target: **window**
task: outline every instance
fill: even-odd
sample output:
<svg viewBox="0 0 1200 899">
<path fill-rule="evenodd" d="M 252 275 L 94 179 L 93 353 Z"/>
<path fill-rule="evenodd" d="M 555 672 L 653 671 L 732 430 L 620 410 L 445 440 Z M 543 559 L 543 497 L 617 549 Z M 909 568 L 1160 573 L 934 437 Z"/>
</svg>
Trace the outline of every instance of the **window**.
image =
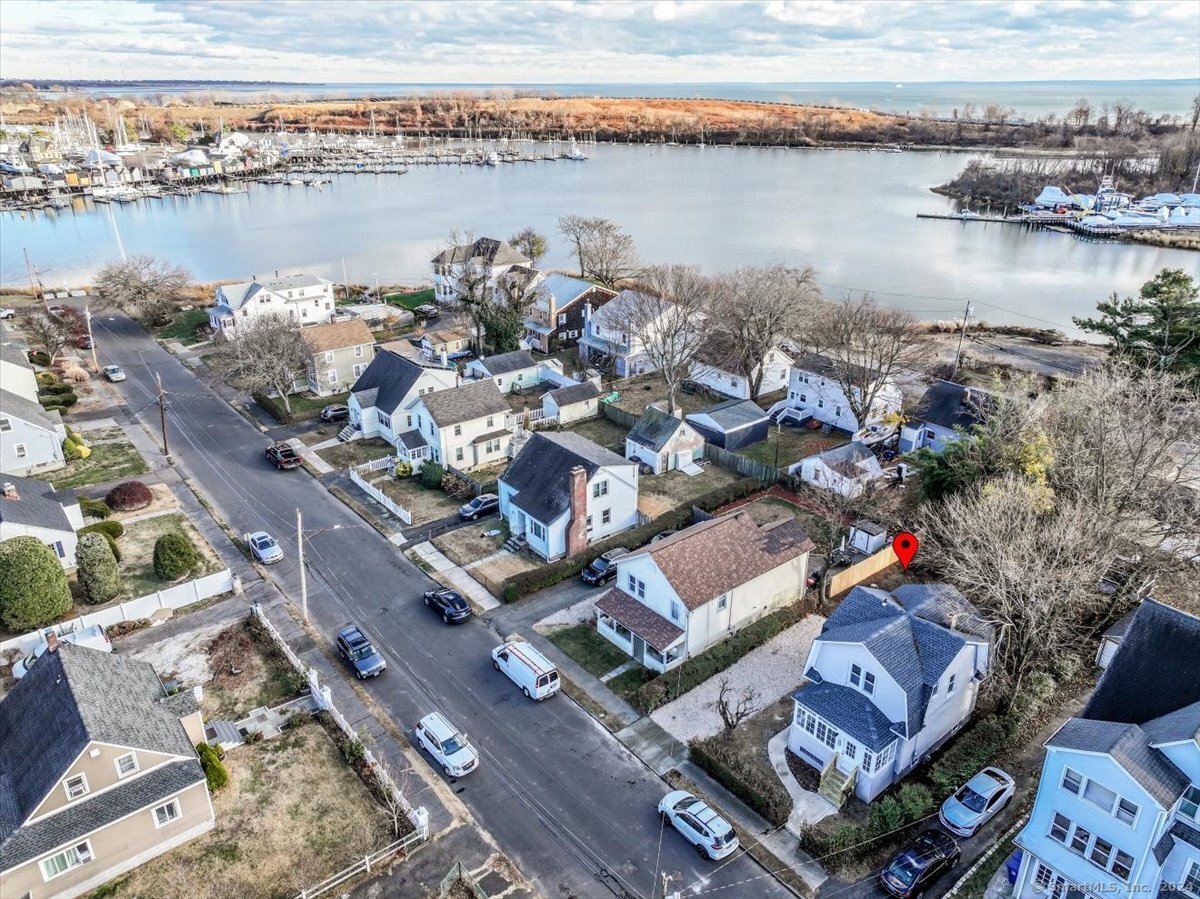
<svg viewBox="0 0 1200 899">
<path fill-rule="evenodd" d="M 848 738 L 845 742 L 843 752 L 846 757 L 851 760 L 855 760 L 857 756 L 858 748 L 856 744 Z"/>
<path fill-rule="evenodd" d="M 93 857 L 89 841 L 84 842 L 68 848 L 49 858 L 42 860 L 40 864 L 44 880 L 48 881 L 72 869 L 91 861 Z"/>
<path fill-rule="evenodd" d="M 88 793 L 89 788 L 85 774 L 80 774 L 66 779 L 63 783 L 69 800 L 74 800 Z"/>
<path fill-rule="evenodd" d="M 362 357 L 364 353 L 364 348 L 362 345 L 354 346 L 354 357 Z"/>
<path fill-rule="evenodd" d="M 1200 862 L 1189 860 L 1188 868 L 1185 876 L 1181 884 L 1182 890 L 1190 895 L 1200 897 Z M 1129 875 L 1121 874 L 1122 880 Z M 1123 853 L 1118 853 L 1119 857 Z"/>
<path fill-rule="evenodd" d="M 128 753 L 117 758 L 115 762 L 116 767 L 119 778 L 123 778 L 138 771 L 138 765 L 135 753 Z"/>
<path fill-rule="evenodd" d="M 835 406 L 835 416 L 841 417 L 842 413 L 842 407 L 840 406 Z"/>
<path fill-rule="evenodd" d="M 681 618 L 681 605 L 676 601 L 672 599 L 670 609 L 670 616 L 673 621 L 678 622 Z"/>
<path fill-rule="evenodd" d="M 1089 857 L 1093 863 L 1103 868 L 1107 869 L 1113 849 L 1112 844 L 1098 837 L 1092 847 Z"/>
<path fill-rule="evenodd" d="M 1200 821 L 1200 787 L 1194 786 L 1189 786 L 1181 798 L 1179 810 L 1181 814 L 1195 821 Z"/>
<path fill-rule="evenodd" d="M 461 425 L 454 425 L 454 436 L 462 436 L 462 429 Z"/>
<path fill-rule="evenodd" d="M 65 549 L 61 541 L 56 541 L 52 544 L 50 544 L 51 548 L 55 551 L 59 559 L 65 559 L 66 557 Z"/>
<path fill-rule="evenodd" d="M 729 380 L 731 386 L 737 386 L 739 380 L 735 377 L 731 376 Z"/>
<path fill-rule="evenodd" d="M 609 491 L 609 487 L 607 479 L 602 481 L 598 481 L 593 484 L 593 497 L 596 498 L 607 495 Z"/>
<path fill-rule="evenodd" d="M 500 439 L 496 439 L 487 442 L 485 446 L 485 454 L 493 454 L 499 452 L 500 448 Z"/>
<path fill-rule="evenodd" d="M 854 687 L 861 687 L 861 680 L 862 670 L 860 666 L 856 664 L 851 665 L 850 682 Z"/>
<path fill-rule="evenodd" d="M 1093 780 L 1089 779 L 1084 790 L 1083 797 L 1086 801 L 1107 813 L 1111 815 L 1117 798 L 1116 793 Z"/>
<path fill-rule="evenodd" d="M 872 766 L 874 759 L 873 753 L 868 750 L 864 750 L 864 753 L 862 765 L 864 772 L 870 773 L 872 770 Z"/>
<path fill-rule="evenodd" d="M 337 383 L 337 373 L 336 369 L 329 369 L 327 373 L 327 379 L 328 383 L 333 384 Z"/>
<path fill-rule="evenodd" d="M 540 539 L 544 539 L 545 535 L 545 529 L 538 521 L 531 521 L 531 531 L 536 538 Z"/>
<path fill-rule="evenodd" d="M 601 515 L 601 523 L 606 525 L 611 523 L 611 509 L 603 509 Z"/>
<path fill-rule="evenodd" d="M 1056 841 L 1065 845 L 1067 842 L 1067 836 L 1070 830 L 1071 822 L 1064 816 L 1055 812 L 1050 831 L 1049 836 Z"/>
<path fill-rule="evenodd" d="M 1085 828 L 1076 824 L 1070 841 L 1069 848 L 1081 855 L 1085 854 L 1089 842 L 1091 838 L 1091 833 Z"/>
<path fill-rule="evenodd" d="M 956 674 L 951 674 L 948 681 L 947 686 L 947 695 L 953 694 L 956 688 Z"/>
<path fill-rule="evenodd" d="M 1117 849 L 1110 871 L 1121 880 L 1127 881 L 1131 873 L 1134 862 L 1133 856 Z M 1184 888 L 1194 895 L 1200 895 L 1200 890 L 1196 889 L 1199 885 L 1194 877 L 1196 873 L 1196 862 L 1191 862 L 1192 868 L 1189 874 L 1189 878 L 1185 881 Z M 1191 887 L 1187 886 L 1190 881 Z"/>
<path fill-rule="evenodd" d="M 1135 804 L 1123 798 L 1119 798 L 1115 815 L 1117 819 L 1130 826 L 1134 826 L 1140 808 Z"/>
<path fill-rule="evenodd" d="M 27 455 L 26 445 L 22 443 L 13 444 L 16 458 L 25 458 Z"/>
<path fill-rule="evenodd" d="M 1079 795 L 1082 788 L 1082 776 L 1070 768 L 1066 768 L 1063 773 L 1062 788 L 1075 795 Z"/>
<path fill-rule="evenodd" d="M 816 737 L 829 748 L 834 750 L 839 733 L 835 728 L 828 726 L 825 722 L 818 720 L 817 727 Z"/>
<path fill-rule="evenodd" d="M 413 417 L 410 413 L 406 417 L 407 426 L 410 430 L 413 426 Z"/>
<path fill-rule="evenodd" d="M 728 606 L 728 594 L 723 594 L 718 600 L 718 610 L 725 610 Z"/>
<path fill-rule="evenodd" d="M 455 450 L 455 460 L 460 462 L 463 461 L 464 455 L 463 447 L 457 447 Z"/>
<path fill-rule="evenodd" d="M 356 379 L 360 377 L 363 373 L 367 367 L 365 363 L 358 363 L 353 366 L 353 377 Z"/>
<path fill-rule="evenodd" d="M 566 314 L 558 314 L 558 324 L 560 327 L 566 324 L 567 318 Z"/>
<path fill-rule="evenodd" d="M 334 362 L 334 352 L 325 352 L 325 363 L 330 364 Z"/>
<path fill-rule="evenodd" d="M 807 402 L 807 398 L 806 394 L 801 393 L 800 395 L 799 393 L 798 400 L 801 402 Z"/>
<path fill-rule="evenodd" d="M 391 422 L 390 416 L 379 411 L 377 418 L 381 426 L 390 428 Z M 411 417 L 410 415 L 408 423 L 411 428 Z"/>
<path fill-rule="evenodd" d="M 592 515 L 587 515 L 585 524 L 586 530 L 591 531 L 593 526 L 593 519 Z"/>
<path fill-rule="evenodd" d="M 875 676 L 869 672 L 864 673 L 863 686 L 864 692 L 869 695 L 873 695 L 875 687 Z"/>
<path fill-rule="evenodd" d="M 824 407 L 824 403 L 823 399 L 818 399 L 817 404 L 818 408 L 822 408 Z"/>
<path fill-rule="evenodd" d="M 181 817 L 181 813 L 178 800 L 173 800 L 163 805 L 158 807 L 153 810 L 156 828 L 159 828 Z"/>
<path fill-rule="evenodd" d="M 0 417 L 0 432 L 6 432 L 11 430 L 11 422 L 9 418 L 5 417 Z"/>
<path fill-rule="evenodd" d="M 1062 877 L 1040 862 L 1038 862 L 1035 871 L 1035 885 L 1038 892 L 1052 899 L 1061 899 L 1064 895 L 1067 887 L 1066 882 Z"/>
<path fill-rule="evenodd" d="M 486 422 L 486 427 L 490 428 L 494 427 L 494 416 L 488 416 Z"/>
</svg>

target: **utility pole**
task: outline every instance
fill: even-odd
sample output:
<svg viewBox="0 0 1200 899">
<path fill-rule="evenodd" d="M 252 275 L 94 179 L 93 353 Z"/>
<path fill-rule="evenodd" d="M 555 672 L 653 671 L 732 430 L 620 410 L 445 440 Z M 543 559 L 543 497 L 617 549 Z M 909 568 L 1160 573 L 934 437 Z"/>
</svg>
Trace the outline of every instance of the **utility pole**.
<svg viewBox="0 0 1200 899">
<path fill-rule="evenodd" d="M 85 303 L 85 315 L 94 371 L 99 371 L 98 361 L 92 324 L 92 315 L 90 309 L 90 304 Z"/>
<path fill-rule="evenodd" d="M 169 450 L 167 433 L 166 414 L 166 394 L 162 386 L 161 376 L 157 371 L 155 375 L 158 392 L 157 401 L 159 406 L 161 435 L 164 455 L 169 456 Z"/>
<path fill-rule="evenodd" d="M 968 300 L 966 308 L 964 312 L 963 321 L 954 361 L 952 377 L 957 376 L 961 358 L 961 353 L 963 342 L 969 319 L 972 314 L 972 302 Z"/>
<path fill-rule="evenodd" d="M 302 612 L 305 623 L 309 623 L 307 596 L 307 585 L 304 558 L 304 543 L 301 512 L 297 507 L 296 512 L 297 544 L 301 583 L 301 598 Z"/>
</svg>

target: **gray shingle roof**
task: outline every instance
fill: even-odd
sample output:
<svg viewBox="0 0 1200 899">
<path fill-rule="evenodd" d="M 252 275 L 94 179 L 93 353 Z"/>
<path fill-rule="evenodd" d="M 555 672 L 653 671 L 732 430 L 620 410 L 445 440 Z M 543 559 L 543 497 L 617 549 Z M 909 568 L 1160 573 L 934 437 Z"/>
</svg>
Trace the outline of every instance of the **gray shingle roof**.
<svg viewBox="0 0 1200 899">
<path fill-rule="evenodd" d="M 531 261 L 505 241 L 483 237 L 469 244 L 458 245 L 443 250 L 431 260 L 435 264 L 458 264 L 474 260 L 482 261 L 490 265 L 525 265 Z"/>
<path fill-rule="evenodd" d="M 547 393 L 560 408 L 591 399 L 597 399 L 600 395 L 600 389 L 591 381 L 558 388 Z"/>
<path fill-rule="evenodd" d="M 78 500 L 73 490 L 54 491 L 53 486 L 45 481 L 3 473 L 0 477 L 0 482 L 12 483 L 16 489 L 19 499 L 9 499 L 0 492 L 0 521 L 30 526 L 66 531 L 74 531 L 65 508 L 77 504 Z"/>
<path fill-rule="evenodd" d="M 658 451 L 662 449 L 684 423 L 681 419 L 674 417 L 655 407 L 648 407 L 632 430 L 628 433 L 627 437 L 642 446 Z"/>
<path fill-rule="evenodd" d="M 844 686 L 830 683 L 808 683 L 793 694 L 795 700 L 818 716 L 831 723 L 874 753 L 884 749 L 898 738 L 892 724 L 864 694 Z"/>
<path fill-rule="evenodd" d="M 518 493 L 511 502 L 540 522 L 548 525 L 570 509 L 570 470 L 577 465 L 584 467 L 589 481 L 601 467 L 632 465 L 629 461 L 581 436 L 570 432 L 548 433 L 536 432 L 499 479 Z"/>
<path fill-rule="evenodd" d="M 1150 748 L 1146 733 L 1137 724 L 1071 718 L 1047 742 L 1048 746 L 1110 755 L 1116 761 L 1150 793 L 1164 808 L 1169 809 L 1189 785 L 1189 779 L 1159 752 Z"/>
<path fill-rule="evenodd" d="M 521 350 L 489 356 L 479 360 L 479 364 L 492 376 L 496 376 L 538 366 L 536 362 L 528 351 Z"/>
<path fill-rule="evenodd" d="M 14 343 L 4 342 L 0 344 L 0 361 L 7 362 L 27 369 L 32 370 L 32 366 L 28 359 L 26 352 Z"/>
<path fill-rule="evenodd" d="M 21 395 L 0 387 L 0 409 L 6 417 L 12 417 L 51 430 L 55 429 L 61 422 L 61 415 L 56 412 L 49 412 L 37 402 L 31 400 Z"/>
<path fill-rule="evenodd" d="M 690 420 L 706 416 L 726 431 L 732 430 L 758 423 L 768 418 L 767 412 L 750 400 L 730 399 L 700 411 L 685 416 Z"/>
<path fill-rule="evenodd" d="M 1200 741 L 1200 702 L 1196 702 L 1160 717 L 1144 723 L 1142 727 L 1151 745 L 1163 745 L 1191 740 Z"/>
<path fill-rule="evenodd" d="M 793 367 L 799 370 L 820 376 L 832 381 L 837 381 L 843 371 L 850 371 L 856 383 L 877 378 L 879 373 L 864 366 L 856 365 L 844 366 L 842 363 L 816 353 L 804 353 L 794 359 Z"/>
<path fill-rule="evenodd" d="M 506 415 L 512 411 L 494 382 L 490 379 L 426 395 L 420 398 L 436 424 L 441 427 L 473 420 L 491 415 Z"/>
<path fill-rule="evenodd" d="M 910 421 L 921 423 L 927 422 L 949 429 L 960 428 L 967 429 L 982 421 L 989 400 L 994 397 L 991 393 L 976 387 L 971 388 L 937 379 L 930 385 L 908 417 Z"/>
<path fill-rule="evenodd" d="M 905 584 L 896 588 L 891 594 L 905 609 L 926 620 L 958 632 L 992 642 L 995 636 L 995 629 L 956 588 L 949 584 Z"/>
<path fill-rule="evenodd" d="M 421 432 L 415 429 L 399 434 L 397 437 L 398 442 L 402 444 L 409 450 L 413 450 L 428 446 L 428 444 Z"/>
<path fill-rule="evenodd" d="M 421 366 L 391 351 L 381 350 L 370 363 L 350 390 L 363 408 L 374 406 L 391 415 L 412 389 L 424 370 Z"/>
</svg>

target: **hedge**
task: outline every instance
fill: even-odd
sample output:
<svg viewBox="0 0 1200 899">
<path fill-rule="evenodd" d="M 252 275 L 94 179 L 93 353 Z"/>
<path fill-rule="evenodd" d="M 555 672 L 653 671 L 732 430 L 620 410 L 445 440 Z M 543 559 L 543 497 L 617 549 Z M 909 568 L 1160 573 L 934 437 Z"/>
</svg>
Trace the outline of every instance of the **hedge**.
<svg viewBox="0 0 1200 899">
<path fill-rule="evenodd" d="M 988 764 L 1003 745 L 1007 742 L 1008 730 L 1002 720 L 995 715 L 981 720 L 959 735 L 950 746 L 930 768 L 929 778 L 938 794 L 948 795 L 966 782 Z"/>
<path fill-rule="evenodd" d="M 216 792 L 226 785 L 229 777 L 228 772 L 215 749 L 209 743 L 198 743 L 196 748 L 202 768 L 205 774 L 209 791 Z"/>
<path fill-rule="evenodd" d="M 125 531 L 124 527 L 119 521 L 113 520 L 102 520 L 79 529 L 77 533 L 81 535 L 87 533 L 102 533 L 114 539 L 118 539 L 124 535 Z"/>
<path fill-rule="evenodd" d="M 56 553 L 34 536 L 17 536 L 0 543 L 0 620 L 10 630 L 18 632 L 50 624 L 72 608 L 72 599 L 66 575 Z"/>
<path fill-rule="evenodd" d="M 110 517 L 112 510 L 101 500 L 93 499 L 89 497 L 79 497 L 79 502 L 83 515 L 90 518 L 103 520 Z"/>
<path fill-rule="evenodd" d="M 106 495 L 105 502 L 112 509 L 118 511 L 135 511 L 150 505 L 153 500 L 153 494 L 148 486 L 139 481 L 129 481 L 117 485 Z"/>
<path fill-rule="evenodd" d="M 594 559 L 611 549 L 621 547 L 634 548 L 642 546 L 661 531 L 682 528 L 692 524 L 692 511 L 689 507 L 675 509 L 660 516 L 649 523 L 621 533 L 591 545 L 580 555 L 550 563 L 530 571 L 517 574 L 505 579 L 502 584 L 502 600 L 511 602 L 559 583 L 578 574 Z M 711 511 L 763 489 L 762 481 L 752 478 L 744 478 L 697 498 L 691 505 L 706 511 Z"/>
<path fill-rule="evenodd" d="M 30 362 L 40 366 L 48 366 L 50 363 L 50 357 L 45 351 L 31 351 L 27 354 Z"/>
<path fill-rule="evenodd" d="M 57 394 L 43 395 L 38 396 L 39 402 L 45 409 L 52 409 L 61 407 L 65 407 L 69 408 L 77 403 L 78 399 L 77 395 L 71 392 Z"/>
<path fill-rule="evenodd" d="M 189 539 L 183 534 L 176 532 L 169 532 L 160 536 L 155 542 L 153 554 L 153 565 L 156 576 L 165 581 L 173 581 L 191 572 L 199 563 L 201 557 Z"/>
<path fill-rule="evenodd" d="M 773 825 L 779 827 L 786 824 L 792 808 L 791 798 L 779 777 L 768 769 L 744 766 L 733 744 L 720 735 L 706 739 L 690 741 L 688 745 L 691 760 Z"/>
<path fill-rule="evenodd" d="M 107 534 L 98 532 L 81 535 L 76 548 L 76 558 L 79 582 L 87 602 L 94 605 L 105 603 L 115 598 L 121 592 L 121 578 L 116 557 L 111 551 L 110 540 Z"/>
<path fill-rule="evenodd" d="M 427 489 L 435 490 L 440 489 L 447 475 L 446 469 L 437 462 L 426 462 L 422 467 L 418 477 L 421 485 Z"/>
</svg>

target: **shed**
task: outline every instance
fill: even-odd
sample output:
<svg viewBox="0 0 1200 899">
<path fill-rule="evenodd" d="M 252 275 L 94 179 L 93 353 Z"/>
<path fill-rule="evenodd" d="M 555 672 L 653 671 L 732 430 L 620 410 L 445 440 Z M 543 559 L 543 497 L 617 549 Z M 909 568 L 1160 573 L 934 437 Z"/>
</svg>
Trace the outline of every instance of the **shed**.
<svg viewBox="0 0 1200 899">
<path fill-rule="evenodd" d="M 694 463 L 703 457 L 704 437 L 686 422 L 652 406 L 647 408 L 635 427 L 627 434 L 625 457 L 647 464 L 655 475 L 676 469 L 698 474 L 701 470 Z"/>
<path fill-rule="evenodd" d="M 685 419 L 709 442 L 719 447 L 733 451 L 767 439 L 770 424 L 768 413 L 751 400 L 731 399 L 695 413 L 688 414 Z"/>
<path fill-rule="evenodd" d="M 562 387 L 547 392 L 542 398 L 542 409 L 545 416 L 556 417 L 561 425 L 597 416 L 599 411 L 600 388 L 591 381 Z"/>
<path fill-rule="evenodd" d="M 887 541 L 887 530 L 884 525 L 868 520 L 862 519 L 853 523 L 850 532 L 849 541 L 851 548 L 867 555 L 871 555 L 883 547 Z"/>
</svg>

